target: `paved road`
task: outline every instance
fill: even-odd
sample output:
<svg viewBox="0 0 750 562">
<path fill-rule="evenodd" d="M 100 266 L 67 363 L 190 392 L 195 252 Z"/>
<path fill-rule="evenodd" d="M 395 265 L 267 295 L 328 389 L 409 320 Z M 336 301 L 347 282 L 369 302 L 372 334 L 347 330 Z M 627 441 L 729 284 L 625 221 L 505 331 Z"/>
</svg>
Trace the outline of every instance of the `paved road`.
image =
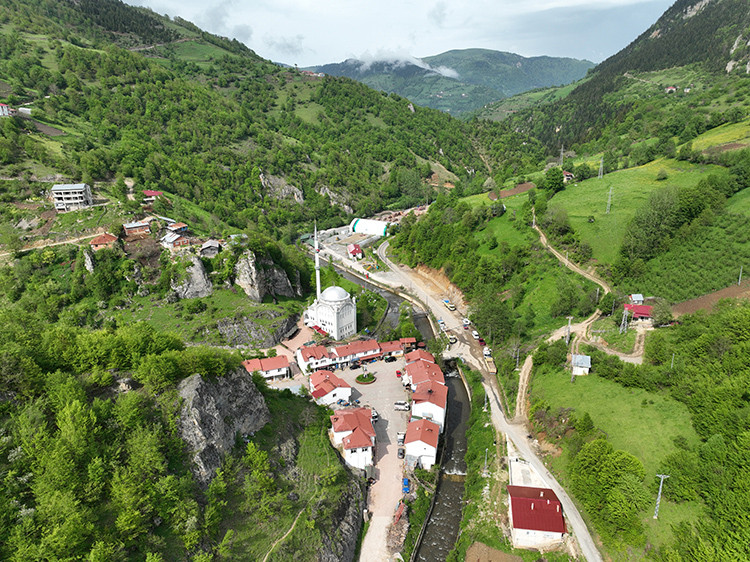
<svg viewBox="0 0 750 562">
<path fill-rule="evenodd" d="M 528 442 L 527 433 L 524 423 L 510 423 L 506 418 L 499 401 L 495 380 L 490 377 L 483 383 L 490 399 L 492 420 L 496 430 L 503 432 L 516 448 L 533 467 L 560 499 L 575 537 L 585 558 L 591 562 L 598 562 L 602 559 L 597 547 L 575 505 L 553 476 L 546 468 Z M 392 276 L 400 278 L 400 285 L 412 289 L 418 296 L 432 311 L 435 316 L 444 318 L 449 326 L 460 323 L 458 311 L 454 312 L 448 311 L 443 304 L 441 295 L 430 294 L 426 287 L 421 285 L 417 276 L 410 274 L 410 270 L 393 263 L 386 255 L 389 244 L 386 240 L 378 250 L 379 258 L 390 267 Z M 486 373 L 485 364 L 479 351 L 466 333 L 458 333 L 459 343 L 454 345 L 451 350 L 452 354 L 459 356 L 473 369 Z M 393 284 L 394 280 L 389 278 L 389 284 Z M 564 333 L 561 328 L 558 337 Z M 609 290 L 605 283 L 602 288 Z M 377 279 L 377 275 L 371 275 Z"/>
</svg>

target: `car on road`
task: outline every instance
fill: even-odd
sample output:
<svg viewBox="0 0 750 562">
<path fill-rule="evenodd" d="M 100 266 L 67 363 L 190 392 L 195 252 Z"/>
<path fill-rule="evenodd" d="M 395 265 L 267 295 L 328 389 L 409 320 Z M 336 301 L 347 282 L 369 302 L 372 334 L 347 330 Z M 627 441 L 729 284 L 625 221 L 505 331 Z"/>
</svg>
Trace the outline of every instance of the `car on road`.
<svg viewBox="0 0 750 562">
<path fill-rule="evenodd" d="M 457 337 L 454 335 L 450 335 L 448 339 L 450 344 L 455 344 L 457 341 Z"/>
<path fill-rule="evenodd" d="M 484 356 L 486 357 L 490 357 L 492 356 L 492 352 L 491 348 L 485 347 L 483 351 Z"/>
<path fill-rule="evenodd" d="M 399 448 L 398 451 L 398 457 L 399 459 L 403 459 L 405 456 L 405 449 L 403 448 Z"/>
<path fill-rule="evenodd" d="M 397 443 L 399 446 L 403 446 L 405 441 L 405 435 L 407 435 L 403 432 L 399 432 L 398 434 L 397 432 Z"/>
<path fill-rule="evenodd" d="M 371 412 L 371 420 L 374 422 L 379 420 L 379 416 L 378 412 L 374 409 L 372 409 Z"/>
<path fill-rule="evenodd" d="M 409 403 L 405 401 L 396 401 L 394 404 L 394 409 L 398 411 L 407 411 L 411 408 L 410 407 Z"/>
<path fill-rule="evenodd" d="M 397 378 L 401 378 L 402 376 L 402 371 L 400 370 L 396 370 L 395 374 Z"/>
<path fill-rule="evenodd" d="M 472 336 L 475 340 L 479 340 L 480 338 L 479 333 L 475 330 L 472 331 Z"/>
<path fill-rule="evenodd" d="M 480 337 L 478 340 L 479 345 L 481 346 L 485 346 L 486 344 L 485 340 L 484 339 Z"/>
</svg>

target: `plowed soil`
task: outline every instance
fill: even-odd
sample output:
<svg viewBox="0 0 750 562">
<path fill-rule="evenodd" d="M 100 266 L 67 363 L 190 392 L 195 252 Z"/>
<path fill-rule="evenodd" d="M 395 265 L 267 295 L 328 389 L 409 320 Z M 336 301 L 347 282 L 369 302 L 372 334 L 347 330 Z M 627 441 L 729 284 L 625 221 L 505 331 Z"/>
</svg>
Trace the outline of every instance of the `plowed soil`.
<svg viewBox="0 0 750 562">
<path fill-rule="evenodd" d="M 675 318 L 685 314 L 693 313 L 699 310 L 711 311 L 717 302 L 722 299 L 729 298 L 750 298 L 750 280 L 745 280 L 739 285 L 735 284 L 715 292 L 675 304 L 672 308 L 672 313 Z"/>
</svg>

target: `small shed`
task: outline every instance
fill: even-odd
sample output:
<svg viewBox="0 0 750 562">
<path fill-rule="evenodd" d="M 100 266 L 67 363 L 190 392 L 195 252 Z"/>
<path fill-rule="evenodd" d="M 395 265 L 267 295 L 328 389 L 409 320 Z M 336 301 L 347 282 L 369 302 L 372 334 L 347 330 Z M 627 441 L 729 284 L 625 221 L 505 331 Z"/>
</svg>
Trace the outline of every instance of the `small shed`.
<svg viewBox="0 0 750 562">
<path fill-rule="evenodd" d="M 355 260 L 362 259 L 364 255 L 363 251 L 359 244 L 348 244 L 347 251 L 350 257 Z"/>
<path fill-rule="evenodd" d="M 587 355 L 581 355 L 573 354 L 571 361 L 572 371 L 573 375 L 585 375 L 589 374 L 591 366 L 591 357 Z"/>
<path fill-rule="evenodd" d="M 644 296 L 641 294 L 630 294 L 629 297 L 630 304 L 638 305 L 642 305 L 644 302 Z"/>
<path fill-rule="evenodd" d="M 199 252 L 201 257 L 211 258 L 216 256 L 221 250 L 221 243 L 217 240 L 212 239 L 205 242 L 201 247 Z"/>
</svg>

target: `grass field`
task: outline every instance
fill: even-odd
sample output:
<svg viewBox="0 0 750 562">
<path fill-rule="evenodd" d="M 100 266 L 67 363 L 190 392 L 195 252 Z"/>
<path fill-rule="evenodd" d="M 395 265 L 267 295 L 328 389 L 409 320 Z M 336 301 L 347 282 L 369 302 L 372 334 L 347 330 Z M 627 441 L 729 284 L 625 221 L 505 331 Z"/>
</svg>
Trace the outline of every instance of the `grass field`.
<svg viewBox="0 0 750 562">
<path fill-rule="evenodd" d="M 692 149 L 701 151 L 730 143 L 737 143 L 745 145 L 750 145 L 750 119 L 746 119 L 738 123 L 726 124 L 712 129 L 696 137 L 692 142 Z"/>
<path fill-rule="evenodd" d="M 623 236 L 628 225 L 637 210 L 646 203 L 651 192 L 660 187 L 671 185 L 679 186 L 696 184 L 701 178 L 711 173 L 727 173 L 724 168 L 711 165 L 698 165 L 672 159 L 658 159 L 648 164 L 607 174 L 601 179 L 594 178 L 568 186 L 550 200 L 549 206 L 557 205 L 566 209 L 572 226 L 582 239 L 591 245 L 593 252 L 593 258 L 601 262 L 612 263 L 617 256 Z M 661 169 L 666 171 L 669 177 L 663 181 L 657 181 L 656 177 Z M 606 213 L 610 187 L 612 187 L 612 201 L 610 213 Z M 589 217 L 593 217 L 594 222 L 589 222 Z"/>
<path fill-rule="evenodd" d="M 750 216 L 750 188 L 746 188 L 737 193 L 728 200 L 727 205 L 727 209 L 732 213 L 738 214 L 746 216 Z"/>
<path fill-rule="evenodd" d="M 598 336 L 607 343 L 608 347 L 617 351 L 625 353 L 631 353 L 634 347 L 637 333 L 635 329 L 630 329 L 624 334 L 619 334 L 619 329 L 611 317 L 597 319 L 592 326 L 592 336 Z"/>
<path fill-rule="evenodd" d="M 604 431 L 614 448 L 623 450 L 634 455 L 643 463 L 646 473 L 645 482 L 649 485 L 654 481 L 659 465 L 666 456 L 677 450 L 673 438 L 683 436 L 692 447 L 700 441 L 692 426 L 690 416 L 685 406 L 668 396 L 633 388 L 625 388 L 614 382 L 599 378 L 595 375 L 579 377 L 571 384 L 568 372 L 557 371 L 535 376 L 532 385 L 532 397 L 547 400 L 553 412 L 560 408 L 574 408 L 579 416 L 588 411 L 596 427 Z M 671 524 L 686 520 L 697 521 L 701 507 L 697 502 L 678 504 L 662 500 L 659 520 L 654 523 L 652 507 L 641 515 L 647 539 L 654 545 L 660 546 L 672 542 Z M 567 451 L 552 460 L 553 466 L 558 473 L 566 474 L 569 458 Z M 616 553 L 611 553 L 614 560 L 627 560 L 633 553 Z"/>
</svg>

